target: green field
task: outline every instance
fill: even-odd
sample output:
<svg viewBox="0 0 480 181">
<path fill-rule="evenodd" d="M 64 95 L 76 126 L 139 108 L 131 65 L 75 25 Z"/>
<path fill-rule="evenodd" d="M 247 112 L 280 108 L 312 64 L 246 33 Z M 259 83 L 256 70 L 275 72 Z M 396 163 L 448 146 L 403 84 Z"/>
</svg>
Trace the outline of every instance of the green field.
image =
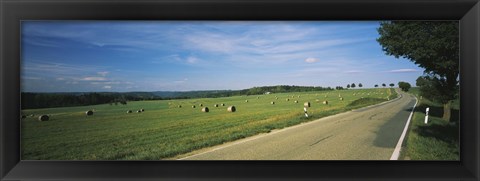
<svg viewBox="0 0 480 181">
<path fill-rule="evenodd" d="M 23 160 L 159 160 L 190 152 L 202 148 L 212 146 L 281 128 L 362 107 L 393 99 L 397 95 L 393 89 L 385 88 L 365 89 L 307 92 L 285 93 L 217 98 L 192 99 L 149 101 L 138 101 L 130 102 L 126 105 L 111 105 L 107 104 L 90 106 L 23 110 L 22 115 L 33 115 L 21 120 L 21 148 Z M 312 105 L 308 108 L 309 118 L 305 118 L 303 110 L 303 103 L 309 101 Z M 51 120 L 42 122 L 38 121 L 38 116 L 43 114 L 49 115 Z M 227 112 L 227 106 L 235 105 L 237 112 Z M 208 113 L 202 112 L 200 104 L 211 109 Z M 90 117 L 85 115 L 86 110 L 94 110 L 94 114 Z M 135 111 L 144 108 L 146 112 L 138 113 Z M 328 105 L 323 104 L 324 99 L 328 101 Z M 127 109 L 134 112 L 128 114 Z M 220 107 L 213 107 L 216 103 Z M 298 99 L 298 103 L 293 102 Z"/>
<path fill-rule="evenodd" d="M 443 111 L 443 105 L 424 98 L 420 99 L 419 90 L 418 88 L 411 88 L 410 93 L 415 95 L 419 100 L 409 127 L 405 146 L 400 157 L 406 160 L 459 160 L 459 130 L 459 99 L 455 100 L 452 104 L 452 121 L 447 121 L 442 119 Z M 425 110 L 428 106 L 430 108 L 429 115 L 429 124 L 424 124 L 425 116 Z"/>
</svg>

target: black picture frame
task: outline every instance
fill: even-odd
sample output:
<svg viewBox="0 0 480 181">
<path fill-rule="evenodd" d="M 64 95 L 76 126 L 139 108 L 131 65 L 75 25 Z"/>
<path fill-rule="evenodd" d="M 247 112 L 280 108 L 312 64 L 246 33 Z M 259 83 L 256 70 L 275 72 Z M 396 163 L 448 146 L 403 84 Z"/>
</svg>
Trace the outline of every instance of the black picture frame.
<svg viewBox="0 0 480 181">
<path fill-rule="evenodd" d="M 480 4 L 478 0 L 304 0 L 162 0 L 155 1 L 149 0 L 118 0 L 114 1 L 102 0 L 0 0 L 0 38 L 1 42 L 0 59 L 0 180 L 148 180 L 152 179 L 175 180 L 460 180 L 464 181 L 479 180 L 479 152 L 479 116 L 480 26 Z M 21 20 L 460 20 L 460 52 L 461 58 L 460 67 L 461 103 L 460 161 L 20 161 L 20 154 L 20 32 L 20 24 Z"/>
</svg>

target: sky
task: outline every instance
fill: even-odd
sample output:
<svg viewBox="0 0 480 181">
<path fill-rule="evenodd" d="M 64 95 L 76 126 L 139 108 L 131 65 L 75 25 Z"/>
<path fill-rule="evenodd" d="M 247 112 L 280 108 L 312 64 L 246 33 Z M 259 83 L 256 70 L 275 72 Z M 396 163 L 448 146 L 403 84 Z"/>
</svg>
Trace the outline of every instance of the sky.
<svg viewBox="0 0 480 181">
<path fill-rule="evenodd" d="M 21 83 L 23 92 L 111 92 L 156 91 L 225 90 L 237 90 L 260 86 L 287 85 L 332 87 L 361 83 L 367 88 L 383 84 L 397 83 L 402 80 L 415 86 L 415 80 L 423 74 L 424 69 L 419 67 L 409 60 L 386 55 L 377 41 L 379 22 L 371 21 L 236 21 L 22 21 L 21 43 Z"/>
</svg>

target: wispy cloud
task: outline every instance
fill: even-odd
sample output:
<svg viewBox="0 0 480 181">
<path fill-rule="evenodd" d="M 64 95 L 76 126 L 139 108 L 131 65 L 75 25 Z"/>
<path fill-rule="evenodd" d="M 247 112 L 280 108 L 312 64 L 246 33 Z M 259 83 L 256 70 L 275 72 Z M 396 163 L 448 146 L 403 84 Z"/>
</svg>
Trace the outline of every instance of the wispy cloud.
<svg viewBox="0 0 480 181">
<path fill-rule="evenodd" d="M 397 69 L 393 70 L 390 70 L 385 72 L 392 73 L 407 73 L 416 72 L 420 72 L 420 70 L 416 69 Z"/>
<path fill-rule="evenodd" d="M 98 72 L 96 73 L 104 77 L 110 72 L 106 71 L 103 71 L 102 72 Z"/>
<path fill-rule="evenodd" d="M 314 63 L 319 61 L 319 59 L 310 57 L 306 59 L 305 58 L 305 62 L 310 63 Z"/>
<path fill-rule="evenodd" d="M 83 77 L 85 78 L 81 78 L 80 80 L 87 81 L 103 81 L 108 80 L 104 77 Z"/>
</svg>

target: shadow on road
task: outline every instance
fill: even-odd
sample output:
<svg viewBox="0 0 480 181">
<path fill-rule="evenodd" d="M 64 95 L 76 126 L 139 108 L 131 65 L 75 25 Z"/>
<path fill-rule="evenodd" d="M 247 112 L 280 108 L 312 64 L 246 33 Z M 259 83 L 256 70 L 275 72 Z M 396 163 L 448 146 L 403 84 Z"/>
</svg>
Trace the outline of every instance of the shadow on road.
<svg viewBox="0 0 480 181">
<path fill-rule="evenodd" d="M 377 135 L 373 143 L 375 145 L 374 146 L 386 148 L 395 148 L 398 141 L 405 126 L 408 117 L 411 111 L 411 110 L 406 109 L 402 111 L 401 111 L 389 120 L 385 124 L 381 126 L 377 133 Z M 415 101 L 411 101 L 409 104 L 409 107 L 413 107 Z"/>
</svg>

